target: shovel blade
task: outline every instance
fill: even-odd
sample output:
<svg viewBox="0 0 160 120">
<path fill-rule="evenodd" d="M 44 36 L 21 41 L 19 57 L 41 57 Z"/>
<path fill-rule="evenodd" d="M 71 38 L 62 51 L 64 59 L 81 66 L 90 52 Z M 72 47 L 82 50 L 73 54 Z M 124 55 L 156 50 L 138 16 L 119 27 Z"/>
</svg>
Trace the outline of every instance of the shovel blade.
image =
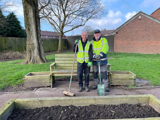
<svg viewBox="0 0 160 120">
<path fill-rule="evenodd" d="M 98 89 L 97 87 L 98 93 L 98 95 L 101 96 L 105 96 L 105 88 L 104 84 L 98 84 Z"/>
</svg>

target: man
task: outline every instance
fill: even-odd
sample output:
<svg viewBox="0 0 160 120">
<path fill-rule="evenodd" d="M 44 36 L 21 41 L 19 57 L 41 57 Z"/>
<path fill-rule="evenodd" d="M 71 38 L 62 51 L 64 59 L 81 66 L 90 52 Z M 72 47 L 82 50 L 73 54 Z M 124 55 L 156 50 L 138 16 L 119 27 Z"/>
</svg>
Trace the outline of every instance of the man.
<svg viewBox="0 0 160 120">
<path fill-rule="evenodd" d="M 100 30 L 98 29 L 97 28 L 94 32 L 94 37 L 92 41 L 93 51 L 93 58 L 97 60 L 105 58 L 107 58 L 107 53 L 109 49 L 108 42 L 106 38 L 102 37 L 101 36 Z M 105 61 L 101 61 L 100 64 L 100 68 L 102 75 L 103 81 L 104 86 L 105 84 L 105 88 L 106 92 L 109 92 L 110 91 L 108 87 L 108 83 L 107 68 L 107 60 L 103 60 Z M 91 89 L 97 89 L 97 85 L 99 84 L 98 73 L 98 66 L 97 61 L 93 61 L 93 67 L 94 77 L 94 81 L 95 85 L 91 87 L 93 88 Z"/>
<path fill-rule="evenodd" d="M 90 91 L 88 85 L 89 87 L 89 79 L 90 67 L 92 63 L 91 60 L 92 62 L 93 53 L 92 49 L 92 45 L 90 43 L 87 38 L 88 38 L 88 36 L 86 32 L 84 30 L 81 35 L 81 40 L 75 40 L 75 42 L 74 46 L 73 51 L 75 51 L 75 47 L 77 43 L 78 44 L 77 48 L 76 52 L 77 50 L 77 72 L 79 84 L 79 92 L 82 92 L 83 90 L 83 72 L 84 70 L 85 78 L 85 88 L 86 92 L 89 92 Z"/>
</svg>

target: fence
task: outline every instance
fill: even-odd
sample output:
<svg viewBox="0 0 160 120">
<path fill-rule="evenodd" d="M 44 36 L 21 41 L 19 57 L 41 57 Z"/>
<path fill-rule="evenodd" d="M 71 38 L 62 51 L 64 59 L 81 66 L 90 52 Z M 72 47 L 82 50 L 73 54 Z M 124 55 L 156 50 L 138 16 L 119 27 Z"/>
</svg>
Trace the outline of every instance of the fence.
<svg viewBox="0 0 160 120">
<path fill-rule="evenodd" d="M 0 52 L 7 51 L 15 51 L 24 52 L 26 49 L 26 38 L 22 38 L 8 37 L 0 37 Z M 45 52 L 54 51 L 56 51 L 58 48 L 58 39 L 50 39 L 42 38 L 43 46 Z M 62 42 L 62 49 L 64 50 L 68 48 L 67 40 L 65 39 L 63 39 Z"/>
<path fill-rule="evenodd" d="M 0 37 L 0 52 L 7 51 L 15 51 L 24 52 L 26 49 L 26 38 L 22 38 L 6 37 Z M 43 45 L 44 51 L 44 52 L 55 51 L 58 49 L 58 39 L 52 39 L 46 38 L 42 38 Z M 62 49 L 65 50 L 67 49 L 71 51 L 73 50 L 74 41 L 81 38 L 81 36 L 69 36 L 71 37 L 67 37 L 67 39 L 63 39 L 62 42 Z M 114 52 L 114 36 L 103 36 L 107 39 L 109 46 L 109 51 L 107 52 Z M 90 40 L 92 40 L 93 36 L 94 35 L 89 35 L 88 38 Z"/>
</svg>

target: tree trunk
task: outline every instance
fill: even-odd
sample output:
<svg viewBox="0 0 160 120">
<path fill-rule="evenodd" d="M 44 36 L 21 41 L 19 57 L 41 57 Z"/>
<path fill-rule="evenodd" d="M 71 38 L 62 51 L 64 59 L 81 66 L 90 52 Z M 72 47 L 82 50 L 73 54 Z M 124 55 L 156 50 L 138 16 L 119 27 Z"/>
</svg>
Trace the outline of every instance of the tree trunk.
<svg viewBox="0 0 160 120">
<path fill-rule="evenodd" d="M 59 42 L 58 47 L 58 51 L 59 53 L 62 49 L 62 41 L 63 33 L 62 31 L 59 35 Z"/>
<path fill-rule="evenodd" d="M 27 35 L 26 52 L 27 55 L 26 56 L 25 60 L 22 62 L 25 64 L 43 63 L 47 62 L 46 58 L 45 57 L 43 48 L 41 39 L 40 30 L 40 20 L 38 8 L 38 0 L 22 0 L 23 3 L 24 15 L 25 26 Z"/>
</svg>

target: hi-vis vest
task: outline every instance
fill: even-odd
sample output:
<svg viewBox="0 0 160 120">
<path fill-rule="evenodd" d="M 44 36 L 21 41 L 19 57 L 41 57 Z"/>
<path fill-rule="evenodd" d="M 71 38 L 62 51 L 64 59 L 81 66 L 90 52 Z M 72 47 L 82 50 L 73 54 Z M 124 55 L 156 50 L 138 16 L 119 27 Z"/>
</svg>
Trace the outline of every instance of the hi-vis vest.
<svg viewBox="0 0 160 120">
<path fill-rule="evenodd" d="M 108 44 L 108 40 L 107 42 L 106 38 L 102 38 L 98 41 L 96 41 L 92 40 L 93 54 L 98 55 L 101 53 L 99 52 L 104 52 L 102 53 L 107 54 L 109 48 Z"/>
<path fill-rule="evenodd" d="M 79 63 L 83 63 L 85 60 L 85 63 L 88 63 L 89 61 L 89 56 L 88 54 L 90 43 L 88 40 L 85 46 L 85 47 L 84 51 L 83 48 L 81 40 L 79 40 L 78 43 L 78 49 L 77 56 L 77 60 Z"/>
</svg>

